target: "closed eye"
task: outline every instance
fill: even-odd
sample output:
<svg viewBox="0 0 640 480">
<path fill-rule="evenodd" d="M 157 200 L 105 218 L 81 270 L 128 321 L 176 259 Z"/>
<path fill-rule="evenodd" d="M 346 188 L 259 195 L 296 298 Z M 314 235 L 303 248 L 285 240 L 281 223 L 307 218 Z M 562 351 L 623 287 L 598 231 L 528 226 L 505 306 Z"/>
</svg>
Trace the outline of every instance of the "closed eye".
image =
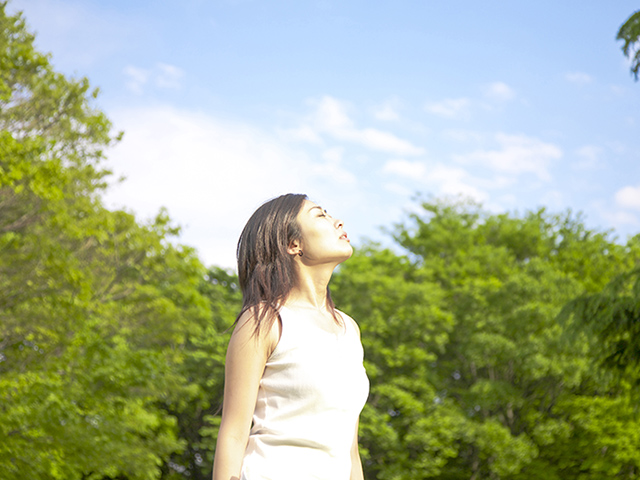
<svg viewBox="0 0 640 480">
<path fill-rule="evenodd" d="M 311 209 L 311 210 L 316 209 L 320 212 L 318 216 L 317 216 L 318 218 L 327 217 L 331 218 L 331 217 L 327 212 L 326 210 L 319 206 L 313 206 Z"/>
</svg>

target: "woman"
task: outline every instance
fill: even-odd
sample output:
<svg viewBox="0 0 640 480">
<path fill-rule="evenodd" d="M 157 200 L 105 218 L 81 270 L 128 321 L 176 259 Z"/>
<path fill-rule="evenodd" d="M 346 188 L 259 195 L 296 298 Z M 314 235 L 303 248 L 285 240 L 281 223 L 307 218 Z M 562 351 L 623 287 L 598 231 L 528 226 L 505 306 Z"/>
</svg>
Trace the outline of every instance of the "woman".
<svg viewBox="0 0 640 480">
<path fill-rule="evenodd" d="M 213 480 L 363 480 L 357 437 L 358 417 L 367 397 L 369 385 L 363 365 L 363 353 L 357 325 L 349 316 L 335 309 L 327 286 L 335 267 L 352 255 L 352 249 L 342 223 L 303 195 L 287 194 L 265 203 L 250 218 L 240 237 L 237 253 L 239 280 L 243 295 L 243 305 L 229 343 L 226 360 L 223 411 L 214 460 Z"/>
</svg>

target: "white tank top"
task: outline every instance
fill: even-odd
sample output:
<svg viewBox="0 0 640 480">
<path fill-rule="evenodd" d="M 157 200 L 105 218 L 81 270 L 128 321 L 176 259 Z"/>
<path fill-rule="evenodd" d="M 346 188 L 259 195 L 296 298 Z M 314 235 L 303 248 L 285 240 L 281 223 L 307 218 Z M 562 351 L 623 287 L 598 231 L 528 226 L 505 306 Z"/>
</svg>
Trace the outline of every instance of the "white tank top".
<svg viewBox="0 0 640 480">
<path fill-rule="evenodd" d="M 363 364 L 363 349 L 355 326 L 349 317 L 341 313 L 345 326 L 339 333 L 330 333 L 314 323 L 311 318 L 282 306 L 280 312 L 282 327 L 280 340 L 267 362 L 260 384 L 251 432 L 243 462 L 241 480 L 349 480 L 351 470 L 350 453 L 358 418 L 368 396 L 369 384 Z"/>
</svg>

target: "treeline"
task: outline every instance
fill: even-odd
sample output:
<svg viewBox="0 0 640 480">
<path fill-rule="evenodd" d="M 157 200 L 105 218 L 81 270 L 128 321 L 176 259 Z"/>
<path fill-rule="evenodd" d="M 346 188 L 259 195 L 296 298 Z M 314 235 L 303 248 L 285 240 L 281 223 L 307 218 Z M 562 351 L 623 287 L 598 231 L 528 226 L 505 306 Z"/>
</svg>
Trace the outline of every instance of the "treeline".
<svg viewBox="0 0 640 480">
<path fill-rule="evenodd" d="M 164 211 L 151 223 L 142 223 L 130 213 L 106 209 L 100 199 L 109 178 L 102 151 L 118 140 L 106 116 L 92 105 L 97 94 L 84 79 L 67 78 L 52 69 L 47 56 L 37 52 L 21 17 L 8 15 L 0 5 L 0 476 L 1 480 L 95 480 L 210 479 L 222 393 L 224 357 L 229 331 L 242 300 L 234 274 L 218 268 L 205 268 L 193 250 L 177 243 L 177 231 Z M 331 281 L 335 304 L 359 320 L 372 390 L 361 420 L 361 439 L 366 478 L 384 480 L 457 479 L 567 480 L 640 478 L 640 418 L 638 396 L 640 345 L 640 235 L 621 245 L 608 234 L 587 229 L 579 215 L 536 212 L 494 215 L 473 204 L 431 201 L 392 230 L 397 252 L 373 244 L 360 248 Z"/>
</svg>

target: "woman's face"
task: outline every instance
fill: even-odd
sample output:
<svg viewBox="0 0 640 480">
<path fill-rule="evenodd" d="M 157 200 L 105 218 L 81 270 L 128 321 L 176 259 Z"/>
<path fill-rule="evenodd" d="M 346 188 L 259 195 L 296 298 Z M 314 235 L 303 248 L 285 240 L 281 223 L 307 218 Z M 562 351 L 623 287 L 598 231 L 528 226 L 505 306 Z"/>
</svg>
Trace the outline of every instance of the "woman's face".
<svg viewBox="0 0 640 480">
<path fill-rule="evenodd" d="M 297 219 L 302 234 L 302 238 L 297 243 L 299 250 L 303 252 L 302 262 L 308 265 L 333 262 L 339 263 L 347 259 L 352 255 L 353 251 L 346 233 L 343 229 L 343 224 L 341 220 L 332 218 L 323 208 L 308 200 L 305 200 L 299 213 Z"/>
</svg>

